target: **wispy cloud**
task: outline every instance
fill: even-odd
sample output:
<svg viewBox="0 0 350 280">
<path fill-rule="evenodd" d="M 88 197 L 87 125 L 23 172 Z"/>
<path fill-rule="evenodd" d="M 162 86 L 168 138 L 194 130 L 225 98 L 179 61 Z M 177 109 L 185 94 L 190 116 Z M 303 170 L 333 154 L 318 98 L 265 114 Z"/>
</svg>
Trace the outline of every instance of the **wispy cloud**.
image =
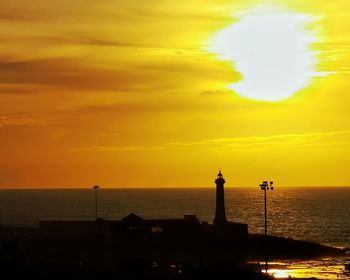
<svg viewBox="0 0 350 280">
<path fill-rule="evenodd" d="M 29 10 L 31 9 L 15 8 L 10 8 L 6 7 L 8 8 L 2 9 L 0 11 L 0 20 L 5 21 L 30 21 L 30 22 L 38 20 L 43 18 L 45 16 L 44 15 L 37 11 Z M 0 1 L 1 6 L 3 1 Z"/>
<path fill-rule="evenodd" d="M 68 151 L 77 152 L 131 152 L 146 151 L 150 151 L 163 150 L 167 148 L 164 146 L 141 146 L 143 145 L 128 146 L 122 145 L 124 146 L 97 146 L 85 147 L 73 148 Z"/>
<path fill-rule="evenodd" d="M 177 142 L 169 143 L 168 146 L 189 147 L 202 147 L 219 149 L 242 148 L 251 148 L 255 147 L 271 145 L 272 149 L 276 144 L 285 146 L 288 145 L 294 145 L 298 144 L 313 145 L 327 144 L 331 145 L 337 143 L 350 143 L 350 131 L 335 131 L 333 132 L 305 133 L 306 134 L 287 134 L 267 136 L 236 137 L 228 138 L 220 138 L 208 139 L 195 142 Z"/>
<path fill-rule="evenodd" d="M 183 89 L 187 86 L 193 87 L 202 83 L 204 77 L 210 77 L 219 79 L 223 77 L 235 77 L 231 73 L 219 70 L 212 75 L 203 69 L 201 63 L 190 65 L 184 62 L 179 61 L 167 62 L 157 62 L 116 66 L 114 67 L 97 67 L 86 65 L 80 60 L 69 58 L 51 58 L 49 59 L 41 59 L 0 62 L 0 84 L 13 85 L 12 90 L 15 90 L 14 85 L 41 85 L 54 87 L 69 90 L 96 91 L 96 90 L 105 91 L 111 90 L 118 91 L 145 91 L 164 90 L 163 91 L 178 89 Z M 1 92 L 8 93 L 8 87 Z M 177 82 L 181 79 L 181 83 Z"/>
<path fill-rule="evenodd" d="M 46 124 L 45 120 L 41 117 L 37 115 L 29 114 L 24 114 L 20 113 L 22 114 L 14 114 L 0 115 L 0 127 L 11 126 L 41 126 Z"/>
<path fill-rule="evenodd" d="M 269 146 L 273 149 L 282 145 L 283 147 L 297 145 L 315 146 L 326 145 L 350 144 L 350 131 L 335 131 L 333 132 L 307 133 L 305 134 L 289 134 L 266 136 L 239 137 L 225 138 L 218 138 L 208 139 L 192 142 L 170 142 L 155 146 L 145 145 L 124 145 L 120 146 L 106 145 L 73 148 L 69 151 L 83 151 L 106 152 L 131 152 L 165 150 L 170 150 L 175 148 L 210 149 L 221 150 L 225 151 L 233 149 L 246 149 L 246 150 Z"/>
</svg>

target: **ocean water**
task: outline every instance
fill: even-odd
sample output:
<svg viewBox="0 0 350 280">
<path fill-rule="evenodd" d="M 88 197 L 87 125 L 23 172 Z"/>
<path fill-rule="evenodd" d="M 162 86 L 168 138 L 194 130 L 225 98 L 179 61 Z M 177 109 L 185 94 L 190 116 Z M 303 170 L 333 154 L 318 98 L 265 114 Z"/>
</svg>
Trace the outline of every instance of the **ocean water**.
<svg viewBox="0 0 350 280">
<path fill-rule="evenodd" d="M 281 188 L 268 192 L 268 230 L 270 234 L 317 242 L 328 245 L 350 248 L 350 188 Z M 144 218 L 180 218 L 187 214 L 194 214 L 202 221 L 213 222 L 215 207 L 215 188 L 178 189 L 173 188 L 135 189 L 102 189 L 98 190 L 98 216 L 107 219 L 119 219 L 132 212 Z M 46 190 L 28 189 L 4 190 L 0 191 L 0 221 L 1 225 L 37 226 L 40 220 L 73 220 L 78 219 L 85 220 L 94 219 L 95 202 L 94 189 L 72 189 L 68 190 L 60 189 Z M 263 192 L 257 188 L 225 188 L 226 215 L 229 220 L 248 224 L 250 233 L 264 233 L 264 201 Z"/>
</svg>

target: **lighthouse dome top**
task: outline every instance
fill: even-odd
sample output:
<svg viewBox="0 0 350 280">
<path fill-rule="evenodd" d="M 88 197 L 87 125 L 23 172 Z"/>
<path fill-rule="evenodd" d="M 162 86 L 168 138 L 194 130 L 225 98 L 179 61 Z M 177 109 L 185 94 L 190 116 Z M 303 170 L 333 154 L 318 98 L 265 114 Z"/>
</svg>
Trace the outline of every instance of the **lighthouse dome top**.
<svg viewBox="0 0 350 280">
<path fill-rule="evenodd" d="M 223 178 L 223 174 L 221 172 L 221 170 L 220 170 L 217 176 L 219 178 Z"/>
</svg>

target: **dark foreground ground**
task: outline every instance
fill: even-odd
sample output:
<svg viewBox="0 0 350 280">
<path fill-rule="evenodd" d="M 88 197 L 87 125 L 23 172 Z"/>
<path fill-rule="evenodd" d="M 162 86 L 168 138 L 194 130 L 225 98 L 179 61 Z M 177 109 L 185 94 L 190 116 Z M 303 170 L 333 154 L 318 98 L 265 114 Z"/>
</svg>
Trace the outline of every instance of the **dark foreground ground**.
<svg viewBox="0 0 350 280">
<path fill-rule="evenodd" d="M 219 262 L 204 266 L 178 265 L 167 267 L 157 267 L 153 264 L 141 259 L 129 259 L 123 263 L 119 263 L 117 271 L 107 271 L 89 267 L 78 261 L 53 260 L 40 258 L 30 259 L 23 257 L 7 257 L 2 254 L 0 265 L 1 279 L 54 279 L 75 280 L 82 279 L 87 280 L 98 279 L 105 280 L 109 279 L 120 280 L 143 280 L 154 279 L 165 280 L 169 279 L 178 280 L 195 280 L 199 279 L 208 280 L 224 279 L 251 280 L 266 280 L 275 278 L 261 274 L 261 268 L 257 263 L 256 265 L 236 264 L 228 262 Z M 308 242 L 299 241 L 283 238 L 269 237 L 270 261 L 275 260 L 305 259 L 318 258 L 324 256 L 336 256 L 343 255 L 343 250 Z M 264 259 L 264 237 L 260 235 L 249 235 L 249 260 L 259 261 Z"/>
<path fill-rule="evenodd" d="M 0 279 L 62 279 L 66 280 L 75 279 L 113 279 L 117 280 L 170 279 L 179 280 L 186 279 L 223 280 L 227 279 L 248 280 L 265 280 L 274 278 L 261 274 L 261 266 L 246 264 L 251 261 L 256 262 L 264 260 L 265 252 L 265 240 L 263 235 L 250 234 L 241 239 L 230 241 L 226 233 L 222 235 L 209 233 L 201 239 L 201 231 L 192 230 L 164 232 L 150 235 L 138 232 L 130 232 L 101 235 L 100 231 L 88 233 L 83 229 L 78 235 L 71 230 L 60 233 L 55 230 L 54 234 L 41 232 L 36 229 L 20 228 L 3 228 L 0 240 Z M 310 242 L 301 241 L 285 238 L 269 236 L 267 241 L 269 261 L 280 260 L 305 260 L 325 257 L 344 256 L 346 250 L 339 249 Z"/>
<path fill-rule="evenodd" d="M 180 280 L 202 279 L 207 280 L 226 279 L 249 280 L 267 280 L 273 278 L 256 271 L 254 267 L 240 267 L 226 263 L 212 265 L 200 268 L 188 267 L 183 267 L 180 273 L 178 268 L 171 270 L 163 271 L 156 269 L 141 269 L 137 265 L 130 270 L 117 272 L 109 272 L 94 270 L 67 263 L 47 262 L 12 262 L 10 263 L 2 262 L 1 267 L 1 279 L 54 279 L 75 280 L 82 279 L 91 280 L 96 279 L 107 280 L 149 280 L 154 279 L 159 280 L 163 279 Z"/>
</svg>

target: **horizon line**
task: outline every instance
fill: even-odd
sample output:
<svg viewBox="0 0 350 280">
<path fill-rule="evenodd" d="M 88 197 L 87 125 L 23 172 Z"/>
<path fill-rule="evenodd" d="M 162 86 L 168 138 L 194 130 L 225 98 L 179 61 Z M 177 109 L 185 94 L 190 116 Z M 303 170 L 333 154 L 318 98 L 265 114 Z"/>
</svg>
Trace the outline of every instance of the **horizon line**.
<svg viewBox="0 0 350 280">
<path fill-rule="evenodd" d="M 128 187 L 110 187 L 112 186 L 101 187 L 100 185 L 100 189 L 112 190 L 131 189 L 137 190 L 144 189 L 215 189 L 215 186 L 187 186 L 189 187 L 181 186 L 156 186 L 138 187 L 134 186 Z M 91 187 L 5 187 L 0 186 L 0 190 L 88 190 L 92 189 L 92 185 Z M 313 189 L 319 189 L 350 188 L 350 186 L 341 185 L 333 186 L 327 185 L 329 186 L 314 186 L 311 185 L 307 186 L 278 186 L 277 189 L 289 189 L 287 188 L 300 189 L 304 188 Z M 225 189 L 236 189 L 234 188 L 243 189 L 248 189 L 259 188 L 258 184 L 257 186 L 225 186 Z"/>
</svg>

